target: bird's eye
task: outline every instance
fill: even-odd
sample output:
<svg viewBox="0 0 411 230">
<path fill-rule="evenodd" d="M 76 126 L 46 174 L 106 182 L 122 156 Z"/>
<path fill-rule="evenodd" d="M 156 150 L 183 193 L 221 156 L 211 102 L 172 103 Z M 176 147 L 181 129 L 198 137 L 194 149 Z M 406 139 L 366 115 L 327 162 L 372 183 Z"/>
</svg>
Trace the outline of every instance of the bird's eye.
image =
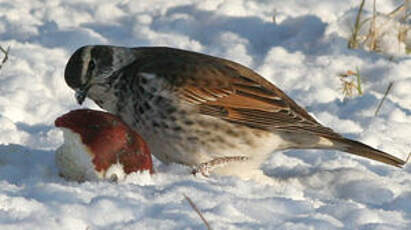
<svg viewBox="0 0 411 230">
<path fill-rule="evenodd" d="M 92 59 L 89 63 L 88 67 L 88 71 L 91 72 L 94 70 L 95 66 L 95 63 Z"/>
</svg>

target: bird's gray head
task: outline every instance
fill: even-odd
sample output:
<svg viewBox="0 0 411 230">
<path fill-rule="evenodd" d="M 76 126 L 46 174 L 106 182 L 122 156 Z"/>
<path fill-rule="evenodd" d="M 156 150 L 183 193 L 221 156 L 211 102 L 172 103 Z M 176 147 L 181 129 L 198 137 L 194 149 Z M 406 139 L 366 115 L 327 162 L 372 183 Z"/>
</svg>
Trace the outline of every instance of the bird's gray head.
<svg viewBox="0 0 411 230">
<path fill-rule="evenodd" d="M 76 93 L 76 99 L 79 104 L 82 104 L 85 99 L 88 95 L 89 91 L 108 90 L 109 84 L 107 84 L 114 72 L 129 64 L 135 60 L 135 56 L 132 49 L 122 47 L 106 46 L 84 46 L 75 51 L 66 65 L 65 72 L 65 81 Z"/>
</svg>

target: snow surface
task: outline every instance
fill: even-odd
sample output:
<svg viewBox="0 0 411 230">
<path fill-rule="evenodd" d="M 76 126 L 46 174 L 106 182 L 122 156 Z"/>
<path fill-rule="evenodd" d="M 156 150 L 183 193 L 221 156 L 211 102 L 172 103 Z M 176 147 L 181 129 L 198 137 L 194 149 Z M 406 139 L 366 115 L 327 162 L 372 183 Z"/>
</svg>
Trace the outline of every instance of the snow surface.
<svg viewBox="0 0 411 230">
<path fill-rule="evenodd" d="M 411 165 L 398 169 L 340 152 L 315 150 L 305 151 L 295 150 L 275 152 L 263 167 L 265 173 L 275 180 L 277 184 L 269 185 L 227 177 L 202 178 L 190 175 L 190 169 L 179 165 L 167 166 L 155 160 L 157 174 L 151 177 L 147 174 L 134 174 L 118 184 L 104 181 L 79 183 L 66 181 L 58 176 L 54 158 L 55 151 L 63 142 L 62 132 L 52 125 L 56 117 L 78 107 L 75 102 L 73 93 L 64 83 L 63 75 L 65 63 L 74 50 L 85 44 L 109 44 L 125 46 L 164 45 L 198 51 L 234 60 L 252 68 L 275 83 L 322 122 L 347 136 L 354 138 L 403 158 L 411 151 L 411 56 L 399 55 L 393 58 L 362 50 L 347 50 L 347 16 L 358 10 L 359 0 L 330 1 L 326 0 L 281 0 L 277 1 L 265 0 L 212 0 L 206 1 L 184 0 L 171 1 L 93 0 L 82 1 L 76 0 L 1 0 L 0 5 L 0 45 L 5 48 L 10 45 L 9 59 L 0 71 L 0 229 L 205 229 L 204 225 L 185 199 L 183 193 L 191 198 L 214 229 L 411 229 Z M 338 73 L 360 69 L 365 94 L 344 100 Z M 377 9 L 388 13 L 403 1 L 377 1 Z M 396 82 L 377 116 L 374 112 L 390 81 Z M 372 1 L 367 1 L 365 8 L 370 12 Z M 88 100 L 85 107 L 98 108 Z"/>
</svg>

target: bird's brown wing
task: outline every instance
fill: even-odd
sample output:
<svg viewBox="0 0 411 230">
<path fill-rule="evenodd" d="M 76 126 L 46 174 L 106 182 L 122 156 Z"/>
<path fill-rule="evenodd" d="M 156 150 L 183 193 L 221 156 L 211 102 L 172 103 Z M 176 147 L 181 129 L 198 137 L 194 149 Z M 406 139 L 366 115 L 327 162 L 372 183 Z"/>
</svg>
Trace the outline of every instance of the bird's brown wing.
<svg viewBox="0 0 411 230">
<path fill-rule="evenodd" d="M 147 48 L 141 63 L 145 63 L 139 70 L 143 72 L 153 73 L 165 77 L 172 86 L 176 86 L 178 96 L 182 103 L 188 103 L 196 106 L 201 114 L 217 117 L 228 121 L 266 130 L 281 130 L 291 132 L 306 132 L 327 137 L 341 137 L 332 130 L 320 124 L 303 109 L 278 88 L 253 71 L 239 64 L 226 60 L 202 54 L 180 50 L 163 47 L 159 48 Z"/>
<path fill-rule="evenodd" d="M 335 137 L 340 136 L 328 128 L 323 126 L 316 121 L 306 112 L 287 97 L 278 89 L 276 91 L 270 90 L 257 83 L 242 77 L 226 77 L 226 82 L 218 86 L 210 87 L 206 86 L 202 86 L 194 82 L 185 84 L 180 91 L 179 95 L 182 100 L 197 106 L 201 114 L 218 117 L 231 122 L 242 124 L 256 128 L 273 131 L 302 132 L 308 132 L 317 135 Z"/>
</svg>

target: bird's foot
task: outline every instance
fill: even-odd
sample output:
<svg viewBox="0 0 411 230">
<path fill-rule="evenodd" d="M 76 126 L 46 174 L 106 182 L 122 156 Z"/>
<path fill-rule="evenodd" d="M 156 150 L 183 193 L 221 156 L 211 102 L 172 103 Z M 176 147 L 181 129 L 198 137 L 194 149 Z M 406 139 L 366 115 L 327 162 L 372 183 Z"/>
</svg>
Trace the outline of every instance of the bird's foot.
<svg viewBox="0 0 411 230">
<path fill-rule="evenodd" d="M 208 177 L 211 171 L 215 170 L 217 168 L 223 167 L 230 163 L 235 162 L 248 160 L 248 157 L 242 156 L 233 156 L 229 157 L 223 157 L 214 159 L 200 164 L 192 170 L 192 174 L 196 176 L 200 172 L 204 177 Z"/>
</svg>

